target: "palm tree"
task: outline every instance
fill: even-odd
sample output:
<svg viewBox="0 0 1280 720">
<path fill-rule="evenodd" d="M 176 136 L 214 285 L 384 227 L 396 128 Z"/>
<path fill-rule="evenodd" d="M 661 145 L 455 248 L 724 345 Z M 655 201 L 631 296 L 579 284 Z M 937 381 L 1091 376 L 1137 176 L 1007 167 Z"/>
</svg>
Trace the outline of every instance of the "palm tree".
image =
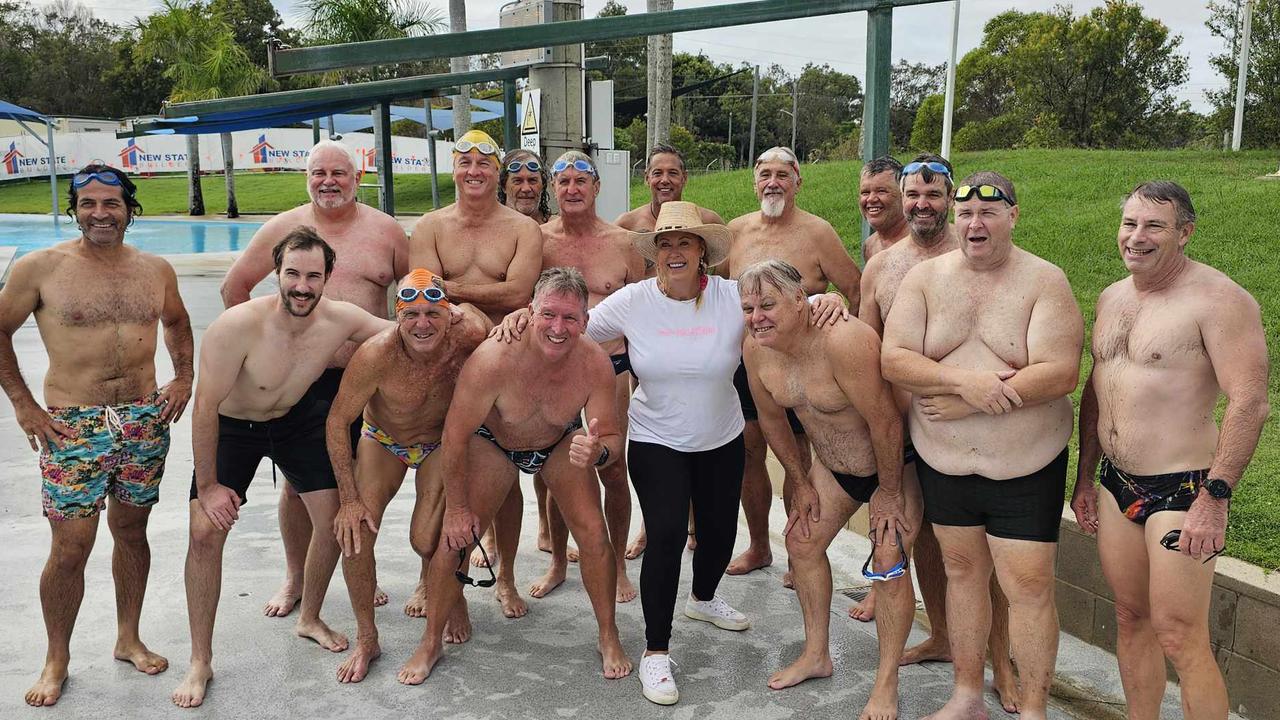
<svg viewBox="0 0 1280 720">
<path fill-rule="evenodd" d="M 266 75 L 236 42 L 232 28 L 204 5 L 183 0 L 163 0 L 161 11 L 137 22 L 140 38 L 134 52 L 144 58 L 159 58 L 165 67 L 164 75 L 174 82 L 169 101 L 182 102 L 250 94 L 260 89 L 267 80 Z M 189 214 L 194 215 L 206 214 L 199 182 L 199 156 L 198 135 L 188 135 Z M 234 187 L 234 162 L 230 133 L 222 133 L 221 137 L 227 192 L 227 213 L 229 217 L 239 216 Z"/>
<path fill-rule="evenodd" d="M 328 45 L 434 34 L 445 27 L 442 14 L 435 8 L 420 0 L 302 0 L 300 13 L 304 35 L 309 45 Z M 354 71 L 340 71 L 328 76 L 328 82 L 345 82 L 391 78 L 395 76 L 394 70 L 387 68 L 368 68 Z"/>
</svg>

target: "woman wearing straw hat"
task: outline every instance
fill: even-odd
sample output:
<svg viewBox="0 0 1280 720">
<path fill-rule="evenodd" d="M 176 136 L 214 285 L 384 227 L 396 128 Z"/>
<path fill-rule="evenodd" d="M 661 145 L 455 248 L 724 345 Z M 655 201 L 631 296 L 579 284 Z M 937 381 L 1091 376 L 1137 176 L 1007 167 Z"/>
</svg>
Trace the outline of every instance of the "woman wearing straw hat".
<svg viewBox="0 0 1280 720">
<path fill-rule="evenodd" d="M 617 290 L 591 310 L 587 333 L 599 343 L 625 336 L 638 386 L 629 408 L 629 470 L 650 538 L 639 577 L 647 646 L 639 671 L 645 698 L 659 704 L 675 704 L 679 695 L 671 672 L 668 651 L 686 534 L 687 509 L 691 501 L 699 537 L 693 560 L 693 586 L 683 614 L 727 630 L 746 630 L 750 622 L 715 592 L 734 550 L 744 457 L 743 418 L 733 382 L 745 331 L 737 282 L 708 274 L 708 270 L 727 258 L 732 236 L 726 225 L 703 224 L 697 204 L 673 200 L 662 205 L 653 232 L 632 234 L 637 253 L 656 264 L 658 276 Z M 834 295 L 815 303 L 815 315 L 838 318 L 844 313 L 843 300 Z"/>
</svg>

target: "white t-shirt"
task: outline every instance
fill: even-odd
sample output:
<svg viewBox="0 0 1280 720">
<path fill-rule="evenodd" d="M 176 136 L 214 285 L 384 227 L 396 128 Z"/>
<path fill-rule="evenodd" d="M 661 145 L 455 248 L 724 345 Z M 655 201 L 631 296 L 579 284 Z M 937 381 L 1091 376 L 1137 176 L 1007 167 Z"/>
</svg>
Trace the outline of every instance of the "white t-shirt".
<svg viewBox="0 0 1280 720">
<path fill-rule="evenodd" d="M 629 438 L 637 441 L 655 443 L 683 452 L 709 451 L 725 444 L 742 432 L 745 424 L 732 378 L 740 361 L 745 328 L 737 282 L 710 275 L 699 308 L 693 300 L 681 301 L 668 298 L 659 291 L 656 277 L 628 285 L 610 295 L 590 311 L 587 334 L 598 343 L 626 336 L 631 367 L 640 384 L 629 406 Z"/>
</svg>

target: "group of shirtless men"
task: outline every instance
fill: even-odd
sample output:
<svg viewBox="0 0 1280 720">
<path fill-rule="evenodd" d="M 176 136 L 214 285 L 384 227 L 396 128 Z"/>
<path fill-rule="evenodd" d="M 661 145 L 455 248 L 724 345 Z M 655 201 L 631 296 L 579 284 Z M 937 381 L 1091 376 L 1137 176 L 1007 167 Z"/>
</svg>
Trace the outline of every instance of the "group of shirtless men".
<svg viewBox="0 0 1280 720">
<path fill-rule="evenodd" d="M 540 548 L 552 553 L 551 567 L 528 591 L 540 598 L 564 581 L 569 556 L 577 554 L 598 625 L 603 675 L 619 679 L 632 671 L 614 621 L 614 606 L 637 596 L 623 561 L 643 551 L 643 536 L 627 548 L 631 503 L 622 441 L 632 380 L 623 366 L 613 378 L 596 371 L 601 348 L 579 337 L 583 313 L 559 285 L 538 285 L 544 268 L 572 266 L 584 276 L 591 304 L 652 272 L 630 246 L 628 231 L 651 231 L 662 203 L 680 199 L 688 175 L 676 148 L 655 146 L 645 168 L 652 200 L 608 224 L 595 215 L 600 182 L 589 156 L 568 152 L 550 168 L 527 150 L 501 154 L 492 138 L 472 130 L 453 147 L 454 204 L 422 216 L 408 239 L 396 219 L 355 201 L 359 167 L 345 145 L 325 140 L 311 151 L 306 179 L 311 202 L 270 219 L 238 258 L 221 285 L 226 309 L 203 335 L 192 422 L 194 459 L 186 588 L 192 643 L 191 667 L 172 697 L 183 708 L 202 704 L 209 683 L 224 544 L 260 460 L 268 456 L 288 481 L 278 504 L 288 578 L 264 612 L 284 616 L 300 603 L 296 632 L 337 653 L 350 646 L 318 613 L 340 558 L 358 626 L 354 648 L 336 672 L 339 682 L 360 682 L 381 652 L 373 607 L 388 601 L 375 580 L 373 545 L 384 511 L 410 467 L 417 472 L 410 544 L 423 559 L 420 583 L 404 612 L 429 619 L 421 643 L 397 675 L 407 685 L 425 681 L 447 643 L 465 643 L 472 631 L 458 581 L 459 557 L 492 532 L 497 601 L 508 618 L 526 615 L 513 570 L 522 512 L 518 472 L 537 473 Z M 738 575 L 768 565 L 771 490 L 764 462 L 766 442 L 785 471 L 786 547 L 807 635 L 802 655 L 767 681 L 776 690 L 833 672 L 827 637 L 832 584 L 826 549 L 859 506 L 869 503 L 875 592 L 849 614 L 878 624 L 881 664 L 862 718 L 897 718 L 899 663 L 954 661 L 955 689 L 935 720 L 984 718 L 983 667 L 989 653 L 1002 706 L 1043 719 L 1058 646 L 1053 570 L 1085 325 L 1064 272 L 1011 242 L 1020 211 L 1009 179 L 983 171 L 957 183 L 947 160 L 926 154 L 904 167 L 890 157 L 873 160 L 860 173 L 859 208 L 871 228 L 861 273 L 829 222 L 796 207 L 802 169 L 791 151 L 774 147 L 753 168 L 759 210 L 735 219 L 727 274 L 744 277 L 746 466 L 742 496 L 752 542 L 728 569 Z M 1224 274 L 1185 255 L 1196 220 L 1188 193 L 1172 182 L 1148 182 L 1124 200 L 1117 245 L 1128 274 L 1100 296 L 1079 420 L 1081 461 L 1072 506 L 1083 529 L 1098 533 L 1102 569 L 1116 596 L 1121 673 L 1132 719 L 1156 718 L 1163 693 L 1165 656 L 1179 672 L 1186 718 L 1225 718 L 1228 699 L 1208 642 L 1207 615 L 1215 555 L 1223 548 L 1229 498 L 1250 459 L 1267 413 L 1267 356 L 1257 302 Z M 25 698 L 31 706 L 57 703 L 67 676 L 69 645 L 99 514 L 108 502 L 119 625 L 115 656 L 152 675 L 169 665 L 141 642 L 137 626 L 151 558 L 145 530 L 168 449 L 168 424 L 180 418 L 193 392 L 194 339 L 171 266 L 122 242 L 139 205 L 132 182 L 119 170 L 95 164 L 73 177 L 70 210 L 83 236 L 19 258 L 0 296 L 0 379 L 40 464 L 53 544 L 39 586 L 49 642 L 45 668 Z M 19 373 L 11 335 L 33 314 L 50 359 L 41 406 Z M 831 285 L 844 294 L 858 319 L 821 327 L 809 323 L 805 298 Z M 913 556 L 931 628 L 928 641 L 904 651 L 915 604 L 907 557 Z M 532 329 L 512 344 L 484 338 L 508 313 L 533 304 Z M 159 322 L 176 377 L 157 388 L 154 360 Z M 250 300 L 250 291 L 273 270 L 280 292 Z M 1228 397 L 1220 433 L 1212 412 L 1221 393 Z M 395 289 L 395 321 L 387 321 L 388 288 Z M 1179 602 L 1158 601 L 1175 587 Z"/>
</svg>

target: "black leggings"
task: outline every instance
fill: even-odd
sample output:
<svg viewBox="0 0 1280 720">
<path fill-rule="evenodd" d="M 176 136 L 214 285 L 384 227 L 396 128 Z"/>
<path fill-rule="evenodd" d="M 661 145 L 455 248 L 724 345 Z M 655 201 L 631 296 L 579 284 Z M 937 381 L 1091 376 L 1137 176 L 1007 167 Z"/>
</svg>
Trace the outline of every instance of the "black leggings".
<svg viewBox="0 0 1280 720">
<path fill-rule="evenodd" d="M 629 472 L 640 503 L 647 535 L 647 543 L 640 576 L 640 595 L 645 620 L 647 649 L 653 651 L 667 651 L 687 534 L 688 507 L 692 501 L 697 540 L 693 561 L 693 594 L 700 600 L 711 600 L 730 561 L 736 536 L 742 477 L 745 459 L 744 441 L 741 434 L 721 447 L 701 452 L 681 452 L 658 444 L 632 441 L 628 445 Z"/>
</svg>

